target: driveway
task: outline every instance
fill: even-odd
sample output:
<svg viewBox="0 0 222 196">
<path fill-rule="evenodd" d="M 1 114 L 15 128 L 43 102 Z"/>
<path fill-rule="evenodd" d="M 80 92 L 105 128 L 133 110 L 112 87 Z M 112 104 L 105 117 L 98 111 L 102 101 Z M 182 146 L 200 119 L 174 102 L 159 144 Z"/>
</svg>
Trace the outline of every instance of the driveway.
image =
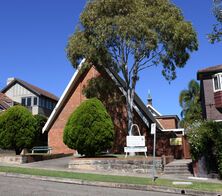
<svg viewBox="0 0 222 196">
<path fill-rule="evenodd" d="M 73 158 L 73 156 L 69 156 L 67 157 L 59 158 L 55 159 L 40 161 L 36 162 L 23 164 L 23 166 L 28 167 L 44 168 L 51 169 L 55 169 L 64 170 L 68 169 L 68 165 L 69 161 Z"/>
</svg>

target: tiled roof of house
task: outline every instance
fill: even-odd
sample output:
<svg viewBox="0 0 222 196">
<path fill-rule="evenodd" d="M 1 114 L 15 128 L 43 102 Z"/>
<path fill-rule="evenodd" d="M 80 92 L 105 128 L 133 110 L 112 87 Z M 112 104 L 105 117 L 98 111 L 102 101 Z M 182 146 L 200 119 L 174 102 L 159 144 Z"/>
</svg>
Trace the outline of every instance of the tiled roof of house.
<svg viewBox="0 0 222 196">
<path fill-rule="evenodd" d="M 218 65 L 214 66 L 208 67 L 207 68 L 197 71 L 199 72 L 209 72 L 222 71 L 222 65 Z"/>
<path fill-rule="evenodd" d="M 6 109 L 7 109 L 12 106 L 13 106 L 13 101 L 3 93 L 0 92 L 0 104 L 1 108 Z"/>
<path fill-rule="evenodd" d="M 56 101 L 58 101 L 59 98 L 53 94 L 49 92 L 38 87 L 28 83 L 20 79 L 16 78 L 13 78 L 15 79 L 6 86 L 6 87 L 1 90 L 2 93 L 3 91 L 3 93 L 7 91 L 10 88 L 16 83 L 18 83 L 29 90 L 35 94 L 40 95 L 47 97 Z"/>
<path fill-rule="evenodd" d="M 222 72 L 222 65 L 218 65 L 209 67 L 199 70 L 198 69 L 197 75 L 197 79 L 200 80 L 203 76 L 208 75 L 212 75 L 219 72 Z"/>
</svg>

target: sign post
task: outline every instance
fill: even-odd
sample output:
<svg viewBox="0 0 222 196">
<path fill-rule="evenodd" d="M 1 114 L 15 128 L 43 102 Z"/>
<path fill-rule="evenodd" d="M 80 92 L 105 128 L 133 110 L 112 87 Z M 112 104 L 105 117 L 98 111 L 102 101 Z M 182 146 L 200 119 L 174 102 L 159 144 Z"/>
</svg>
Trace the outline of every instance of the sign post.
<svg viewBox="0 0 222 196">
<path fill-rule="evenodd" d="M 152 171 L 153 181 L 157 180 L 156 179 L 156 175 L 155 177 L 156 173 L 156 166 L 155 157 L 156 143 L 156 123 L 152 123 L 151 126 L 151 134 L 155 135 L 154 136 L 153 143 L 153 167 Z"/>
</svg>

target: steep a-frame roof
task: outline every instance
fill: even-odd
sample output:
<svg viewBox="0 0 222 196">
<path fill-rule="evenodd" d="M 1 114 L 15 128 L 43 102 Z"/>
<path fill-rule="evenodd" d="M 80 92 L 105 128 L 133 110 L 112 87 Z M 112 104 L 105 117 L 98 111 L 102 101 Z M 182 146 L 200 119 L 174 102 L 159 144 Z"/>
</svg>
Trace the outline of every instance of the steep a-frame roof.
<svg viewBox="0 0 222 196">
<path fill-rule="evenodd" d="M 43 128 L 42 132 L 49 131 L 51 127 L 55 121 L 58 115 L 61 111 L 68 98 L 70 93 L 72 89 L 76 84 L 78 80 L 81 76 L 83 73 L 81 70 L 83 64 L 85 60 L 85 58 L 80 64 L 63 93 L 56 106 L 50 116 L 48 120 Z M 160 131 L 162 129 L 158 122 L 153 116 L 149 110 L 146 107 L 142 101 L 137 94 L 135 94 L 134 105 L 133 104 L 134 109 L 138 114 L 147 126 L 148 128 L 150 123 L 157 123 L 157 127 Z M 125 83 L 118 74 L 113 71 L 109 69 L 105 68 L 106 72 L 115 83 L 124 95 L 126 95 L 126 87 Z"/>
<path fill-rule="evenodd" d="M 160 125 L 156 120 L 152 114 L 145 105 L 138 95 L 135 92 L 134 103 L 134 108 L 135 110 L 139 115 L 148 127 L 149 127 L 149 123 L 155 123 L 157 124 L 157 128 L 160 130 L 162 129 Z M 106 68 L 105 70 L 120 89 L 125 96 L 126 96 L 126 85 L 124 80 L 114 71 Z M 148 118 L 149 120 L 151 122 L 148 122 Z"/>
<path fill-rule="evenodd" d="M 6 87 L 1 90 L 2 93 L 4 93 L 8 90 L 14 85 L 17 83 L 19 84 L 33 93 L 39 96 L 41 95 L 49 98 L 53 100 L 58 101 L 59 98 L 51 93 L 38 87 L 28 83 L 20 79 L 16 78 L 14 78 Z"/>
</svg>

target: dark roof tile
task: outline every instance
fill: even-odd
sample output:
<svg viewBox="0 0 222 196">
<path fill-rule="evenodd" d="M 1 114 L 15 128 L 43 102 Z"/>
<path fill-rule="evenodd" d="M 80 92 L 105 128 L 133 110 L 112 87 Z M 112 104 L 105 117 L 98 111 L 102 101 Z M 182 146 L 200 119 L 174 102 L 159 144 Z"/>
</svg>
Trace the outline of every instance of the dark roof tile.
<svg viewBox="0 0 222 196">
<path fill-rule="evenodd" d="M 199 70 L 198 69 L 197 75 L 197 79 L 199 80 L 207 77 L 217 73 L 220 72 L 222 72 L 222 65 L 218 65 L 209 67 Z"/>
<path fill-rule="evenodd" d="M 56 101 L 58 101 L 59 98 L 51 93 L 42 89 L 38 87 L 28 83 L 24 81 L 17 78 L 16 78 L 11 82 L 4 88 L 3 88 L 1 92 L 5 93 L 3 92 L 5 92 L 16 83 L 18 83 L 26 88 L 35 94 L 40 95 L 47 97 Z"/>
</svg>

